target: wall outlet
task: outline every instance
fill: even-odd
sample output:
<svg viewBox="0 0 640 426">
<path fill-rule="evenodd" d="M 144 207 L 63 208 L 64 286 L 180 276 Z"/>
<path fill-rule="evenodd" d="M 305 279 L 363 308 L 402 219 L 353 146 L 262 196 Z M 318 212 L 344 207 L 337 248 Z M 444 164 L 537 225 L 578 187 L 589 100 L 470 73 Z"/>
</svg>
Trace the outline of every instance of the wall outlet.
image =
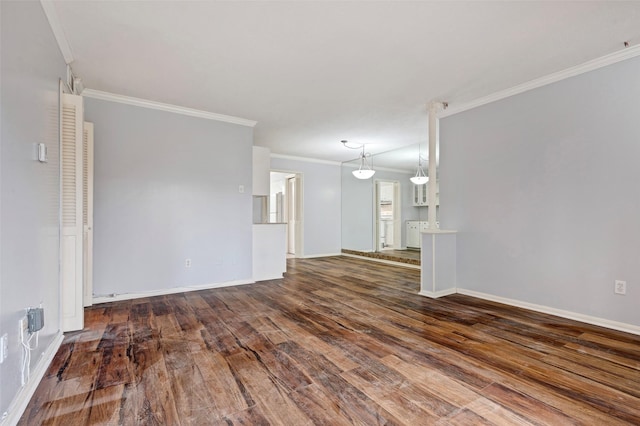
<svg viewBox="0 0 640 426">
<path fill-rule="evenodd" d="M 8 356 L 8 334 L 5 333 L 4 335 L 0 337 L 0 363 L 4 362 L 4 361 Z"/>
<path fill-rule="evenodd" d="M 615 280 L 614 289 L 615 294 L 625 295 L 626 293 L 626 285 L 627 285 L 626 281 L 619 280 Z"/>
<path fill-rule="evenodd" d="M 191 268 L 192 264 L 192 260 L 190 259 L 185 259 L 185 268 Z"/>
<path fill-rule="evenodd" d="M 239 185 L 238 190 L 239 193 L 243 193 L 245 192 L 245 188 L 244 185 Z"/>
</svg>

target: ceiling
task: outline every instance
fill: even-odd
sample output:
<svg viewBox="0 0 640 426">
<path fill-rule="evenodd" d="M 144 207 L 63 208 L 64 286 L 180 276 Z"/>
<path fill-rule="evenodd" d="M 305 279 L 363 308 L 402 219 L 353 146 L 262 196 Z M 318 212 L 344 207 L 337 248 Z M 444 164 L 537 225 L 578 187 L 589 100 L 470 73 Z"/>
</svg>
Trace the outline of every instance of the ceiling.
<svg viewBox="0 0 640 426">
<path fill-rule="evenodd" d="M 435 99 L 456 106 L 622 49 L 626 40 L 633 46 L 640 43 L 640 2 L 596 1 L 485 2 L 331 1 L 252 2 L 236 1 L 64 1 L 53 2 L 74 58 L 72 68 L 87 88 L 255 120 L 255 145 L 269 147 L 273 153 L 336 161 L 352 159 L 355 152 L 345 149 L 339 140 L 367 144 L 367 151 L 374 153 L 427 141 L 426 103 Z"/>
</svg>

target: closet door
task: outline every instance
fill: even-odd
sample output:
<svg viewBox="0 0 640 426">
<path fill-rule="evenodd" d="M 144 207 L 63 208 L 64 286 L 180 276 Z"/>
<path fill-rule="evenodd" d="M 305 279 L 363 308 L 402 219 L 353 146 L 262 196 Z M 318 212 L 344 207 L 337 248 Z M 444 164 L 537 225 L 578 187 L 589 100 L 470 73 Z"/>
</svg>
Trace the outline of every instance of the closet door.
<svg viewBox="0 0 640 426">
<path fill-rule="evenodd" d="M 74 95 L 63 94 L 61 118 L 61 226 L 61 287 L 62 331 L 69 331 L 79 330 L 83 328 L 83 192 L 83 165 L 82 161 L 83 143 L 82 127 L 83 123 L 83 106 L 82 97 Z"/>
<path fill-rule="evenodd" d="M 83 173 L 82 177 L 83 197 L 83 206 L 82 210 L 83 218 L 83 304 L 86 307 L 92 305 L 93 294 L 92 275 L 93 243 L 93 147 L 94 143 L 93 134 L 93 123 L 84 122 L 83 131 L 83 147 L 82 151 Z"/>
</svg>

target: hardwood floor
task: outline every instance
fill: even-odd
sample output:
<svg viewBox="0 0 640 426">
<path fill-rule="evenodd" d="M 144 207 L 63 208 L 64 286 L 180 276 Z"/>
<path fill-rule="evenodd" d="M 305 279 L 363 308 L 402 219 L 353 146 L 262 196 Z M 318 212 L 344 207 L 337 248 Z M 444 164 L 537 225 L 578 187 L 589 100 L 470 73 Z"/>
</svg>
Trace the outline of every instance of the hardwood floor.
<svg viewBox="0 0 640 426">
<path fill-rule="evenodd" d="M 368 258 L 385 260 L 417 266 L 418 270 L 421 263 L 421 254 L 420 250 L 386 250 L 378 252 L 369 252 L 347 249 L 343 249 L 340 251 L 344 254 L 353 255 Z"/>
<path fill-rule="evenodd" d="M 99 424 L 225 425 L 386 424 L 425 425 L 484 425 L 488 424 L 549 425 L 577 424 L 592 425 L 640 424 L 640 337 L 460 295 L 453 295 L 434 300 L 418 296 L 419 271 L 343 257 L 291 260 L 286 278 L 256 284 L 104 304 L 86 310 L 86 330 L 66 336 L 63 344 L 25 412 L 20 425 L 52 424 L 68 425 Z"/>
</svg>

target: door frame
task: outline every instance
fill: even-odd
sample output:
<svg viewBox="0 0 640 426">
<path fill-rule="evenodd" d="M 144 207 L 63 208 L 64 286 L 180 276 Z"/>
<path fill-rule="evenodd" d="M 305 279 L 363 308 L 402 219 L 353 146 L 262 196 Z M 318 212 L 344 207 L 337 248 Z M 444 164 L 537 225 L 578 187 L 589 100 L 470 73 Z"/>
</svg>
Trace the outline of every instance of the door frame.
<svg viewBox="0 0 640 426">
<path fill-rule="evenodd" d="M 271 172 L 283 173 L 292 176 L 285 178 L 287 182 L 290 177 L 296 178 L 296 198 L 294 201 L 294 208 L 296 211 L 296 216 L 297 220 L 294 226 L 295 238 L 294 242 L 295 248 L 294 258 L 304 258 L 304 177 L 302 172 L 278 169 L 270 169 Z M 285 204 L 289 204 L 288 182 L 285 186 Z M 288 224 L 288 208 L 285 208 L 286 218 L 285 218 Z M 287 227 L 287 248 L 288 246 L 288 225 Z"/>
<path fill-rule="evenodd" d="M 393 198 L 392 202 L 393 214 L 393 225 L 394 243 L 391 249 L 398 250 L 402 249 L 401 236 L 402 229 L 401 228 L 402 223 L 401 216 L 402 209 L 400 204 L 401 200 L 401 185 L 398 180 L 380 179 L 374 179 L 374 185 L 373 208 L 374 215 L 373 220 L 373 239 L 374 243 L 373 248 L 376 253 L 385 249 L 381 247 L 380 240 L 380 184 L 385 183 L 389 183 L 393 185 Z"/>
</svg>

